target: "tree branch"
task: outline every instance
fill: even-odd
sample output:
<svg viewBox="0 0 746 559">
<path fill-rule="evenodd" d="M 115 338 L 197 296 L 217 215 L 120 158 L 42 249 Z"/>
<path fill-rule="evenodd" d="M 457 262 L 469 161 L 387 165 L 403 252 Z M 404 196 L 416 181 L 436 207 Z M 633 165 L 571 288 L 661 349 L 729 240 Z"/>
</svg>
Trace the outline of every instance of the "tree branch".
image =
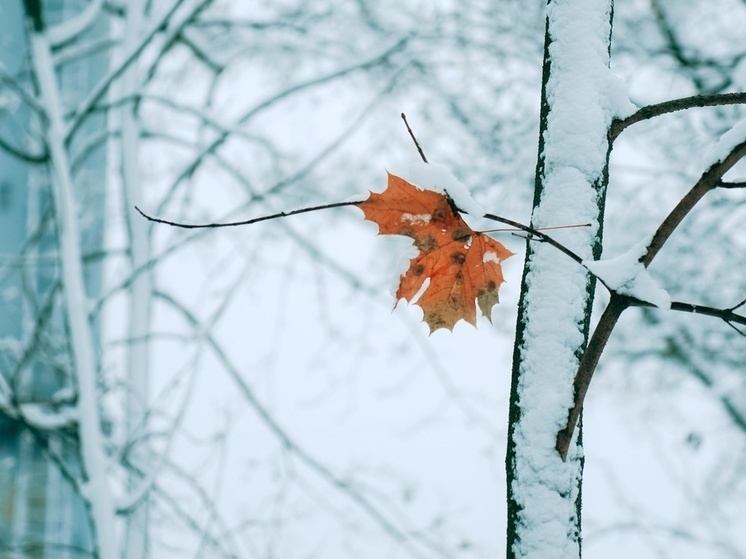
<svg viewBox="0 0 746 559">
<path fill-rule="evenodd" d="M 669 214 L 659 226 L 652 238 L 646 253 L 640 260 L 647 268 L 668 239 L 684 218 L 709 191 L 717 187 L 721 180 L 722 176 L 746 155 L 746 140 L 733 147 L 730 153 L 720 161 L 715 162 L 705 171 L 697 182 Z"/>
<path fill-rule="evenodd" d="M 595 329 L 581 360 L 573 383 L 574 389 L 574 403 L 569 412 L 566 425 L 557 435 L 556 449 L 564 461 L 566 457 L 574 430 L 582 409 L 584 399 L 594 372 L 611 333 L 623 311 L 630 306 L 654 306 L 648 303 L 611 291 L 611 300 Z M 697 182 L 662 222 L 653 236 L 645 254 L 639 260 L 647 268 L 676 228 L 706 193 L 718 186 L 724 174 L 746 155 L 746 140 L 733 147 L 728 155 L 710 166 L 701 176 Z M 739 332 L 743 334 L 733 323 L 746 323 L 746 318 L 733 312 L 739 307 L 746 304 L 745 300 L 730 309 L 719 309 L 677 302 L 671 304 L 671 309 L 719 317 Z"/>
<path fill-rule="evenodd" d="M 734 93 L 714 94 L 697 95 L 689 97 L 671 100 L 643 107 L 629 117 L 614 121 L 610 128 L 609 137 L 612 142 L 620 135 L 622 131 L 633 124 L 665 114 L 700 107 L 707 107 L 740 104 L 746 104 L 746 92 L 738 92 Z"/>
<path fill-rule="evenodd" d="M 282 212 L 241 221 L 216 223 L 198 224 L 181 223 L 162 219 L 151 216 L 143 212 L 139 207 L 135 206 L 135 210 L 140 213 L 143 217 L 152 222 L 168 225 L 175 227 L 189 229 L 196 229 L 217 228 L 241 226 L 247 225 L 279 218 L 288 217 L 294 215 L 339 207 L 357 205 L 362 201 L 351 201 L 349 202 L 341 202 L 303 208 L 286 212 Z"/>
<path fill-rule="evenodd" d="M 731 189 L 735 189 L 746 188 L 746 182 L 729 182 L 719 181 L 716 186 L 719 188 Z"/>
</svg>

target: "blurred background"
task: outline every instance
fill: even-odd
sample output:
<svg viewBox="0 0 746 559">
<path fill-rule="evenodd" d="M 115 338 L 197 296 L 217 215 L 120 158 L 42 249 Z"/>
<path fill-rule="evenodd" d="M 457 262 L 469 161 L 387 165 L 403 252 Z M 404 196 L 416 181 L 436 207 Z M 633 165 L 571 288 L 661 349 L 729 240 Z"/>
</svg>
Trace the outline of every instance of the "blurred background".
<svg viewBox="0 0 746 559">
<path fill-rule="evenodd" d="M 512 347 L 525 241 L 506 232 L 494 235 L 517 254 L 503 265 L 507 280 L 492 319 L 429 334 L 418 307 L 395 303 L 393 292 L 413 250 L 407 238 L 379 237 L 357 208 L 341 208 L 231 229 L 187 230 L 149 223 L 134 211 L 134 204 L 161 218 L 191 223 L 240 220 L 301 207 L 357 199 L 385 186 L 386 172 L 420 158 L 398 115 L 405 112 L 429 160 L 448 166 L 488 211 L 527 224 L 530 219 L 537 141 L 545 4 L 538 0 L 414 1 L 46 0 L 0 4 L 0 558 L 106 558 L 95 533 L 111 524 L 116 553 L 125 558 L 501 557 L 505 546 L 504 463 Z M 635 308 L 624 316 L 604 355 L 585 404 L 584 556 L 592 558 L 746 558 L 746 338 L 718 319 Z M 741 0 L 629 0 L 615 5 L 611 63 L 637 106 L 698 94 L 746 89 L 746 4 Z M 650 234 L 703 171 L 707 151 L 746 111 L 738 106 L 689 110 L 634 125 L 616 141 L 612 157 L 603 255 L 615 256 Z M 746 202 L 741 188 L 716 190 L 688 217 L 650 269 L 675 300 L 729 308 L 746 297 Z M 727 178 L 744 180 L 742 163 Z M 471 218 L 474 229 L 495 227 Z"/>
</svg>

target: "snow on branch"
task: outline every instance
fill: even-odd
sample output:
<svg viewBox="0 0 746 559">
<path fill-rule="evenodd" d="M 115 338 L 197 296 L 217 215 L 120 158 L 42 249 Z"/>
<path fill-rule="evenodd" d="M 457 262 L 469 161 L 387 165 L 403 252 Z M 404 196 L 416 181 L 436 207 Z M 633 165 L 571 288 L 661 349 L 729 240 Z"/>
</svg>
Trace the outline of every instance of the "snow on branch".
<svg viewBox="0 0 746 559">
<path fill-rule="evenodd" d="M 663 310 L 671 307 L 671 298 L 667 291 L 660 286 L 657 281 L 653 279 L 641 261 L 641 259 L 647 251 L 649 239 L 645 239 L 637 243 L 626 252 L 613 258 L 595 261 L 583 261 L 583 265 L 611 290 L 619 294 L 628 296 L 651 304 Z"/>
</svg>

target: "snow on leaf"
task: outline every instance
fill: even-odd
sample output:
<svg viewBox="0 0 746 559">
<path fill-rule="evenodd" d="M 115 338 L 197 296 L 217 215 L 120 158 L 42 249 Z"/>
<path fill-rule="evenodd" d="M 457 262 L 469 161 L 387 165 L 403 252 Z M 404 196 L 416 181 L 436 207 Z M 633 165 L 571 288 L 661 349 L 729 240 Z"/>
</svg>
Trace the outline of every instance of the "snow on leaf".
<svg viewBox="0 0 746 559">
<path fill-rule="evenodd" d="M 476 327 L 476 305 L 490 321 L 492 307 L 499 302 L 498 289 L 504 281 L 500 262 L 513 254 L 500 243 L 482 233 L 473 231 L 464 221 L 456 209 L 453 200 L 446 194 L 418 188 L 400 177 L 389 173 L 387 189 L 380 193 L 371 193 L 368 199 L 358 205 L 363 211 L 366 219 L 379 225 L 379 234 L 391 234 L 411 237 L 419 252 L 410 262 L 408 270 L 402 275 L 396 297 L 415 303 L 423 309 L 425 322 L 429 325 L 431 333 L 440 328 L 452 329 L 458 320 L 463 319 Z M 420 297 L 415 298 L 428 278 L 429 283 Z"/>
</svg>

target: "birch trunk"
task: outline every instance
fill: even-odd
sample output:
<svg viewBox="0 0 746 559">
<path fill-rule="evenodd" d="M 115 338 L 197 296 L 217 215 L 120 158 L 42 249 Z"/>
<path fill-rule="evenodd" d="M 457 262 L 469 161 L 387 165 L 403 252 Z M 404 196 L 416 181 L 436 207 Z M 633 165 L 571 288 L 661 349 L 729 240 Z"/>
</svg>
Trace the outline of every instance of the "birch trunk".
<svg viewBox="0 0 746 559">
<path fill-rule="evenodd" d="M 564 559 L 581 556 L 581 488 L 583 457 L 579 435 L 576 439 L 565 463 L 555 449 L 557 433 L 564 425 L 573 400 L 573 378 L 587 340 L 594 284 L 586 270 L 548 245 L 528 241 L 514 348 L 507 461 L 508 509 L 507 558 Z M 550 0 L 547 9 L 539 147 L 532 224 L 534 228 L 561 223 L 592 223 L 590 228 L 557 231 L 554 237 L 585 259 L 600 256 L 603 214 L 608 175 L 609 145 L 607 135 L 614 111 L 608 100 L 614 84 L 608 69 L 612 8 L 612 0 Z"/>
<path fill-rule="evenodd" d="M 27 12 L 32 22 L 30 37 L 32 70 L 37 82 L 41 104 L 45 110 L 46 123 L 45 138 L 49 153 L 52 195 L 54 203 L 65 315 L 69 331 L 71 351 L 77 377 L 80 443 L 85 480 L 82 490 L 90 509 L 94 536 L 99 559 L 115 559 L 117 555 L 115 531 L 115 513 L 107 475 L 105 452 L 98 403 L 93 337 L 88 317 L 88 302 L 85 290 L 76 203 L 66 147 L 62 104 L 49 42 L 37 6 L 32 2 L 27 2 Z"/>
</svg>

